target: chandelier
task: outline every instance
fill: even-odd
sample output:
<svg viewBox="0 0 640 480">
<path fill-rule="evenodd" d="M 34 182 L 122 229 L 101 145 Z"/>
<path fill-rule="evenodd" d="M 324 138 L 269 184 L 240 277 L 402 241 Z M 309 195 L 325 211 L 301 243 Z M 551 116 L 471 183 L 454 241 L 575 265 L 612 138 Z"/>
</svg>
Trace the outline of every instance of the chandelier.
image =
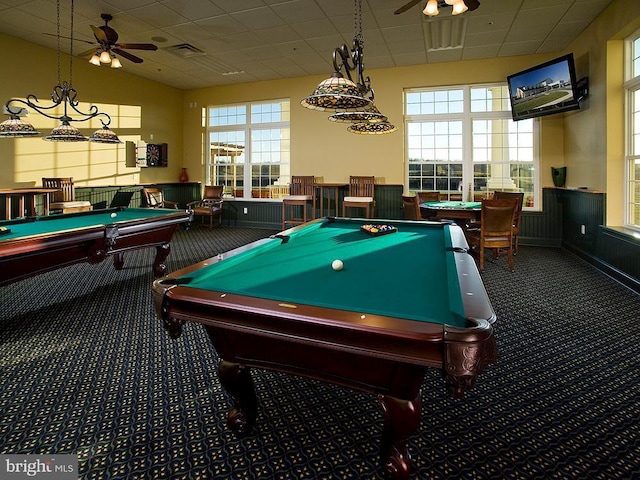
<svg viewBox="0 0 640 480">
<path fill-rule="evenodd" d="M 390 133 L 398 129 L 389 123 L 387 117 L 380 113 L 375 105 L 374 96 L 370 78 L 364 75 L 363 51 L 364 43 L 362 32 L 362 0 L 354 0 L 355 19 L 353 45 L 351 50 L 344 44 L 333 51 L 333 61 L 334 71 L 330 77 L 319 84 L 311 95 L 303 99 L 300 103 L 306 108 L 323 111 L 335 111 L 328 119 L 335 122 L 353 123 L 347 130 L 352 133 L 363 134 L 375 134 Z M 352 78 L 351 71 L 357 71 L 356 81 Z M 342 74 L 343 69 L 347 77 Z"/>
<path fill-rule="evenodd" d="M 50 119 L 58 120 L 62 123 L 53 129 L 43 140 L 63 142 L 90 141 L 100 143 L 122 143 L 114 132 L 108 128 L 112 118 L 108 114 L 99 111 L 98 107 L 93 104 L 86 113 L 79 110 L 76 90 L 72 86 L 73 30 L 74 6 L 74 0 L 71 0 L 71 10 L 69 72 L 69 81 L 61 82 L 60 67 L 61 61 L 60 38 L 60 0 L 57 0 L 57 83 L 51 95 L 51 100 L 54 104 L 48 106 L 40 105 L 37 97 L 32 94 L 27 95 L 25 99 L 11 98 L 5 104 L 5 112 L 9 114 L 10 118 L 0 124 L 0 137 L 7 138 L 41 136 L 40 132 L 27 122 L 21 119 L 20 115 L 28 113 L 30 109 Z M 95 118 L 99 119 L 102 124 L 102 128 L 98 129 L 89 137 L 84 136 L 72 123 L 87 121 Z M 62 115 L 57 115 L 52 112 L 61 105 L 63 110 Z M 76 115 L 75 119 L 70 115 Z"/>
</svg>

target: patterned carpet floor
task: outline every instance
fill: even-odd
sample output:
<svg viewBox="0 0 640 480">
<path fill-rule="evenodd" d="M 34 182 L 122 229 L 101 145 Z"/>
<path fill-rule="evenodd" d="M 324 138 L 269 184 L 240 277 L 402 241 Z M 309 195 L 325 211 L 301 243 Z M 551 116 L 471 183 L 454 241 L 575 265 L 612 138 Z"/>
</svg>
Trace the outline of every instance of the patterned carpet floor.
<svg viewBox="0 0 640 480">
<path fill-rule="evenodd" d="M 383 416 L 374 397 L 276 372 L 252 371 L 260 404 L 255 434 L 238 440 L 225 426 L 229 404 L 216 376 L 217 357 L 201 325 L 188 325 L 179 340 L 171 340 L 155 316 L 151 294 L 153 250 L 149 249 L 126 254 L 124 270 L 115 271 L 109 259 L 99 265 L 78 264 L 0 288 L 0 453 L 78 453 L 80 479 L 237 479 L 374 479 L 379 477 L 378 452 Z M 423 385 L 423 413 L 421 423 L 409 446 L 414 461 L 415 479 L 640 479 L 640 297 L 562 249 L 521 247 L 514 274 L 508 271 L 504 257 L 487 265 L 483 278 L 498 319 L 496 326 L 499 360 L 480 376 L 477 384 L 461 402 L 448 398 L 440 372 L 430 369 Z M 275 232 L 265 230 L 223 227 L 212 231 L 202 228 L 176 232 L 167 263 L 172 271 Z"/>
</svg>

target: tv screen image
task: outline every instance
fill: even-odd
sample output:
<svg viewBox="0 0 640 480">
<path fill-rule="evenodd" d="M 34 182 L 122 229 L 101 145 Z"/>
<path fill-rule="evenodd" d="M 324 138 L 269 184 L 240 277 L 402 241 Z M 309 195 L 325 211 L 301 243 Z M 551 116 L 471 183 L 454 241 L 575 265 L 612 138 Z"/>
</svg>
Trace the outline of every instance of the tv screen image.
<svg viewBox="0 0 640 480">
<path fill-rule="evenodd" d="M 513 120 L 519 120 L 568 111 L 580 108 L 579 103 L 578 92 L 573 55 L 568 54 L 507 77 Z"/>
</svg>

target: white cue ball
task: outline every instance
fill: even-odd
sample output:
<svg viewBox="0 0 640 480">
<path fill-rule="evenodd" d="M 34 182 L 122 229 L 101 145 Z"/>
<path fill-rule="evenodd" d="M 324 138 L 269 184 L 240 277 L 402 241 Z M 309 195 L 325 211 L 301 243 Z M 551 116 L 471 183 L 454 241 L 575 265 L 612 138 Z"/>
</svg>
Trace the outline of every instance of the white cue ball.
<svg viewBox="0 0 640 480">
<path fill-rule="evenodd" d="M 337 259 L 333 261 L 331 265 L 333 270 L 338 271 L 342 270 L 343 268 L 343 263 L 341 260 Z"/>
<path fill-rule="evenodd" d="M 111 213 L 111 218 L 113 218 L 117 217 L 117 213 L 113 212 L 115 213 Z"/>
</svg>

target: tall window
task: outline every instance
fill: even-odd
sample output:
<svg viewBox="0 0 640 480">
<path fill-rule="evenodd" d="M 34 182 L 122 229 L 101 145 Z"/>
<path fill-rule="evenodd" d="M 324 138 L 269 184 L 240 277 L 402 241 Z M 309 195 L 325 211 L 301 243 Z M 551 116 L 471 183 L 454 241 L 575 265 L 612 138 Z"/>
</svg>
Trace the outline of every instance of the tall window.
<svg viewBox="0 0 640 480">
<path fill-rule="evenodd" d="M 282 192 L 287 191 L 290 177 L 290 100 L 277 100 L 273 101 L 208 107 L 207 122 L 209 141 L 209 154 L 207 160 L 207 184 L 225 185 L 224 194 L 238 198 L 281 198 Z"/>
<path fill-rule="evenodd" d="M 507 85 L 479 85 L 438 88 L 412 89 L 405 92 L 405 116 L 407 136 L 407 182 L 410 190 L 437 190 L 450 199 L 477 200 L 496 190 L 524 192 L 525 207 L 534 207 L 538 201 L 538 183 L 537 130 L 532 119 L 514 122 L 511 117 Z"/>
<path fill-rule="evenodd" d="M 627 135 L 626 162 L 626 216 L 626 224 L 633 228 L 640 228 L 640 29 L 627 39 L 625 46 L 626 59 L 625 66 L 625 88 L 627 92 L 627 105 L 626 128 Z"/>
</svg>

